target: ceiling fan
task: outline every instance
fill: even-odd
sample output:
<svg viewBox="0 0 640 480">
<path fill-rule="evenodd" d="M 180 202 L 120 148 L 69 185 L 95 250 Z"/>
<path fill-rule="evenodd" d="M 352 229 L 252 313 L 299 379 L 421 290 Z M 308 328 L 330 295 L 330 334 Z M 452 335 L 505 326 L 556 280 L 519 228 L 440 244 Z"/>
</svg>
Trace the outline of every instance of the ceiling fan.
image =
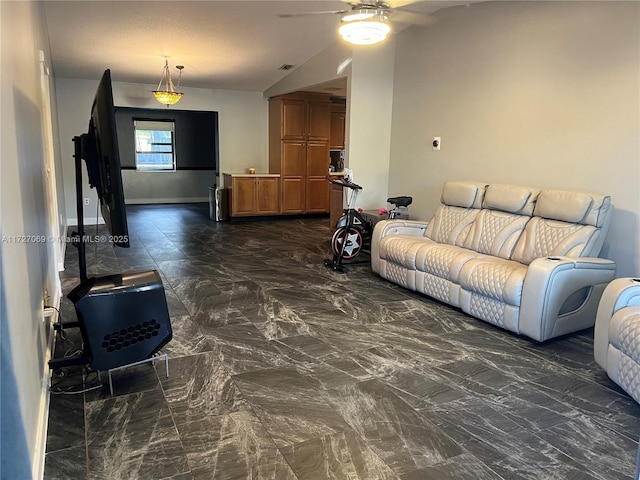
<svg viewBox="0 0 640 480">
<path fill-rule="evenodd" d="M 429 14 L 408 9 L 404 6 L 417 2 L 413 1 L 390 1 L 373 0 L 364 2 L 344 2 L 350 5 L 349 9 L 282 14 L 278 16 L 285 18 L 313 15 L 338 14 L 342 16 L 339 32 L 346 41 L 360 45 L 368 45 L 380 42 L 386 38 L 391 29 L 389 25 L 389 18 L 393 13 L 393 20 L 397 21 L 424 25 L 429 23 Z"/>
</svg>

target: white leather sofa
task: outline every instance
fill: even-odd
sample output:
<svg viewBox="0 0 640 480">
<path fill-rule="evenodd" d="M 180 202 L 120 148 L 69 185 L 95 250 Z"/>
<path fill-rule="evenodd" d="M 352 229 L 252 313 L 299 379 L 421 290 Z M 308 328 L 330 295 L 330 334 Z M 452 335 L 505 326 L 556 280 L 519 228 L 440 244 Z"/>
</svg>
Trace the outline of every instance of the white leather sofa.
<svg viewBox="0 0 640 480">
<path fill-rule="evenodd" d="M 593 326 L 600 297 L 606 285 L 614 278 L 616 266 L 613 261 L 598 258 L 610 221 L 612 210 L 609 196 L 583 192 L 552 189 L 538 189 L 524 186 L 452 181 L 444 184 L 440 205 L 430 222 L 391 220 L 378 222 L 374 230 L 372 242 L 372 269 L 383 278 L 461 309 L 470 315 L 508 330 L 541 341 Z"/>
<path fill-rule="evenodd" d="M 640 279 L 634 278 L 621 278 L 613 281 L 606 288 L 602 296 L 597 313 L 594 337 L 594 354 L 596 362 L 606 371 L 609 377 L 640 404 Z"/>
</svg>

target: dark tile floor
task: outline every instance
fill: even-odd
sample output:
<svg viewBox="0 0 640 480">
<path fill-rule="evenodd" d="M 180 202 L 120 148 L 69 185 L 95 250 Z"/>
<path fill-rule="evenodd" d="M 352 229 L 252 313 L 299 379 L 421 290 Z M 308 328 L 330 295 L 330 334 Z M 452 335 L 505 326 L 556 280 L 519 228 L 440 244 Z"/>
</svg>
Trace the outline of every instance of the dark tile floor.
<svg viewBox="0 0 640 480">
<path fill-rule="evenodd" d="M 321 262 L 328 253 L 329 230 L 327 218 L 215 223 L 208 219 L 207 205 L 128 207 L 131 249 L 114 249 L 104 244 L 89 245 L 90 275 L 157 268 L 164 281 L 175 338 L 162 350 L 169 354 L 170 376 L 165 378 L 163 364 L 142 365 L 114 373 L 114 396 L 104 387 L 75 395 L 52 395 L 45 478 L 52 479 L 373 479 L 629 479 L 633 474 L 640 430 L 640 407 L 612 383 L 593 361 L 591 331 L 539 344 L 499 330 L 448 307 L 383 281 L 362 264 L 343 276 L 327 270 Z M 77 284 L 78 263 L 75 249 L 69 247 L 63 279 L 65 294 Z M 58 340 L 57 355 L 79 349 L 78 335 L 69 331 L 66 341 Z M 66 320 L 74 319 L 74 309 L 65 298 L 61 310 Z M 61 381 L 81 383 L 83 373 L 77 370 Z M 95 374 L 87 373 L 87 387 L 95 382 Z"/>
</svg>

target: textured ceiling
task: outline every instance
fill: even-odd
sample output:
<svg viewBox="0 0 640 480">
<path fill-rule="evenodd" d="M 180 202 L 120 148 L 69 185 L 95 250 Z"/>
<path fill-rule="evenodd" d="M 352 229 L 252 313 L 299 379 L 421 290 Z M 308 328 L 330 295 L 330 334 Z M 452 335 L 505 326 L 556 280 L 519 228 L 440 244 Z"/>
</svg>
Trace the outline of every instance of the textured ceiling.
<svg viewBox="0 0 640 480">
<path fill-rule="evenodd" d="M 301 65 L 338 39 L 337 32 L 340 15 L 332 14 L 282 18 L 277 15 L 350 8 L 344 2 L 338 1 L 70 1 L 45 0 L 45 13 L 50 42 L 53 68 L 56 76 L 68 78 L 99 79 L 105 68 L 110 68 L 115 81 L 155 84 L 160 80 L 165 57 L 169 58 L 172 76 L 178 76 L 174 65 L 184 64 L 182 86 L 257 91 L 262 92 L 289 73 L 278 69 L 283 64 Z M 408 5 L 412 10 L 429 13 L 444 7 L 470 2 L 446 1 L 421 1 L 415 2 L 398 0 L 392 5 Z M 409 26 L 410 22 L 394 23 L 395 33 Z M 399 10 L 392 17 L 401 17 Z"/>
</svg>

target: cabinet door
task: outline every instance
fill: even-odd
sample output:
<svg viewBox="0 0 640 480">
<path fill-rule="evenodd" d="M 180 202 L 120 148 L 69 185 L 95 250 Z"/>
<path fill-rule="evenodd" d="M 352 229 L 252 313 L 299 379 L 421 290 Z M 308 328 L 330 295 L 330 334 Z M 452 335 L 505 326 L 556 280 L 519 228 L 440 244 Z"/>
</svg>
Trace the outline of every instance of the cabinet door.
<svg viewBox="0 0 640 480">
<path fill-rule="evenodd" d="M 329 142 L 331 109 L 331 104 L 327 102 L 319 102 L 309 101 L 308 106 L 308 139 Z"/>
<path fill-rule="evenodd" d="M 281 135 L 282 140 L 304 140 L 306 132 L 306 102 L 302 100 L 286 99 L 282 100 Z"/>
<path fill-rule="evenodd" d="M 279 214 L 279 178 L 264 177 L 257 178 L 256 214 Z"/>
<path fill-rule="evenodd" d="M 249 215 L 255 215 L 256 211 L 256 206 L 255 179 L 250 177 L 235 177 L 232 182 L 232 216 Z"/>
<path fill-rule="evenodd" d="M 330 184 L 325 177 L 316 177 L 307 179 L 306 192 L 306 213 L 324 213 L 329 212 L 329 186 Z"/>
<path fill-rule="evenodd" d="M 330 161 L 328 143 L 309 143 L 307 147 L 307 171 L 306 194 L 306 213 L 323 213 L 329 211 L 329 189 L 330 183 L 326 178 Z"/>
<path fill-rule="evenodd" d="M 281 172 L 281 177 L 305 177 L 306 150 L 306 142 L 287 141 L 282 143 Z"/>
<path fill-rule="evenodd" d="M 304 213 L 305 199 L 304 192 L 305 184 L 302 177 L 285 177 L 281 179 L 281 213 L 285 214 Z"/>
<path fill-rule="evenodd" d="M 310 143 L 307 144 L 306 155 L 306 169 L 307 177 L 320 177 L 325 178 L 329 171 L 330 157 L 328 143 Z"/>
<path fill-rule="evenodd" d="M 346 116 L 345 112 L 331 112 L 330 133 L 330 149 L 339 149 L 341 150 L 345 148 L 345 120 Z"/>
</svg>

